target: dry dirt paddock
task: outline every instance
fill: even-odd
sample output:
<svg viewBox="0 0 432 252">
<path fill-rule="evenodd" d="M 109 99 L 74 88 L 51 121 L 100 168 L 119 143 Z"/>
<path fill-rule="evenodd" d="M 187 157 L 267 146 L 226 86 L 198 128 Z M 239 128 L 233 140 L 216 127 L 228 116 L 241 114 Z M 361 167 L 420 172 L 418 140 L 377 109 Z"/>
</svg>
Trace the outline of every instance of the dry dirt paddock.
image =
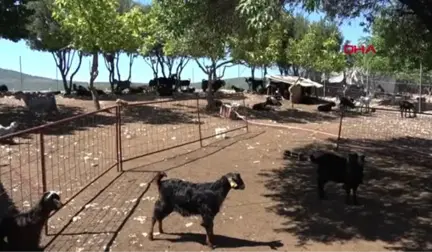
<svg viewBox="0 0 432 252">
<path fill-rule="evenodd" d="M 361 206 L 349 206 L 344 204 L 344 197 L 340 186 L 328 186 L 329 200 L 321 202 L 316 197 L 313 167 L 308 163 L 285 155 L 286 150 L 295 151 L 310 151 L 315 148 L 332 148 L 332 141 L 315 133 L 270 128 L 252 127 L 250 133 L 239 135 L 164 161 L 145 165 L 145 158 L 124 163 L 125 172 L 108 174 L 83 196 L 79 196 L 69 207 L 83 208 L 77 216 L 67 216 L 66 208 L 53 216 L 49 224 L 54 229 L 58 221 L 69 218 L 73 220 L 48 246 L 47 250 L 76 251 L 102 250 L 125 251 L 209 251 L 204 245 L 204 232 L 197 217 L 184 218 L 174 213 L 164 221 L 164 228 L 169 234 L 156 234 L 156 241 L 150 242 L 147 238 L 152 209 L 157 196 L 156 188 L 148 184 L 156 171 L 165 170 L 169 177 L 199 182 L 217 180 L 221 175 L 234 171 L 240 172 L 246 184 L 245 191 L 231 191 L 215 221 L 215 229 L 217 250 L 229 250 L 258 251 L 274 249 L 280 250 L 361 251 L 384 250 L 422 250 L 431 249 L 430 237 L 431 225 L 430 176 L 431 170 L 420 164 L 410 166 L 405 162 L 393 163 L 391 158 L 381 155 L 374 155 L 364 149 L 368 158 L 365 183 L 359 191 Z M 305 139 L 301 141 L 292 140 L 299 138 Z"/>
<path fill-rule="evenodd" d="M 199 226 L 199 220 L 194 218 L 187 219 L 174 215 L 167 218 L 165 226 L 166 232 L 193 233 L 184 235 L 156 235 L 163 240 L 149 242 L 145 237 L 156 192 L 148 183 L 156 171 L 170 169 L 167 175 L 199 182 L 217 179 L 223 174 L 235 170 L 241 173 L 246 183 L 246 191 L 230 193 L 215 223 L 216 243 L 224 250 L 267 250 L 272 247 L 281 250 L 423 250 L 430 248 L 431 218 L 431 172 L 430 168 L 432 132 L 431 116 L 420 116 L 415 119 L 401 119 L 397 113 L 380 111 L 364 116 L 353 114 L 343 120 L 341 151 L 357 150 L 367 154 L 366 184 L 359 191 L 363 206 L 344 206 L 340 187 L 328 186 L 330 201 L 320 203 L 316 198 L 313 168 L 306 162 L 295 161 L 292 156 L 284 158 L 285 151 L 309 153 L 313 149 L 333 149 L 339 126 L 339 115 L 316 113 L 316 106 L 297 105 L 292 110 L 288 102 L 278 111 L 257 113 L 242 111 L 254 122 L 271 124 L 280 128 L 253 127 L 250 134 L 238 136 L 242 131 L 229 133 L 230 139 L 218 142 L 213 138 L 204 141 L 205 149 L 197 143 L 124 163 L 124 173 L 117 173 L 115 168 L 103 173 L 115 163 L 115 124 L 112 114 L 104 114 L 56 127 L 46 135 L 46 156 L 50 189 L 61 191 L 63 199 L 68 200 L 88 183 L 102 174 L 98 179 L 51 218 L 48 225 L 49 236 L 43 238 L 48 250 L 74 251 L 91 250 L 208 250 L 203 244 L 205 231 Z M 122 129 L 123 157 L 127 158 L 164 149 L 199 137 L 198 115 L 194 109 L 196 100 L 125 110 Z M 25 144 L 10 146 L 12 155 L 2 152 L 1 182 L 13 186 L 13 196 L 27 201 L 20 202 L 24 207 L 28 201 L 35 201 L 41 192 L 40 184 L 32 182 L 29 177 L 40 177 L 38 160 L 38 134 L 14 140 Z M 238 121 L 230 121 L 207 115 L 200 114 L 202 137 L 213 135 L 216 127 L 234 128 L 243 125 Z M 59 98 L 58 103 L 65 117 L 92 110 L 92 102 Z M 14 104 L 5 101 L 6 106 L 2 105 L 1 120 L 26 119 L 28 126 L 39 122 L 31 118 Z M 29 199 L 26 190 L 19 196 L 18 185 L 29 188 L 37 187 L 36 193 Z M 251 96 L 246 101 L 246 106 L 263 101 L 263 97 Z M 13 176 L 9 175 L 11 169 L 17 167 Z M 187 153 L 172 159 L 166 157 Z M 108 107 L 113 101 L 102 103 Z"/>
</svg>

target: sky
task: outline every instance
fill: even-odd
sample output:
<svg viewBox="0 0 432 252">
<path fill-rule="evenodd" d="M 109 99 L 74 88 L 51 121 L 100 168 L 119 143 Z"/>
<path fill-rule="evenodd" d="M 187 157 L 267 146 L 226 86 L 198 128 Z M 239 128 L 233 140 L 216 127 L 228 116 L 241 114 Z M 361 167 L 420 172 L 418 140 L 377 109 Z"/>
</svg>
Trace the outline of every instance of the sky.
<svg viewBox="0 0 432 252">
<path fill-rule="evenodd" d="M 22 72 L 27 74 L 55 79 L 61 79 L 56 67 L 52 54 L 30 50 L 25 41 L 21 41 L 16 43 L 6 40 L 0 39 L 0 68 L 20 71 L 20 57 L 21 59 L 21 68 Z M 154 77 L 151 69 L 141 56 L 135 59 L 132 69 L 132 83 L 146 83 Z M 344 40 L 349 40 L 354 45 L 360 38 L 368 35 L 363 30 L 360 26 L 361 19 L 351 19 L 349 24 L 347 21 L 340 25 L 340 29 L 344 36 Z M 182 73 L 181 79 L 191 79 L 192 82 L 198 82 L 207 77 L 192 59 L 185 68 Z M 224 79 L 250 76 L 251 72 L 249 68 L 242 66 L 234 66 L 225 70 Z M 82 66 L 74 78 L 77 81 L 89 82 L 89 74 L 90 58 L 83 58 Z M 105 66 L 104 60 L 101 56 L 99 59 L 99 74 L 95 82 L 108 82 L 108 71 Z M 123 79 L 127 78 L 129 69 L 128 64 L 128 58 L 125 54 L 120 57 L 120 72 Z M 304 14 L 310 21 L 318 21 L 324 16 L 319 13 Z M 277 69 L 269 69 L 268 74 L 278 74 Z M 263 71 L 257 70 L 255 74 L 256 78 L 261 77 Z M 77 64 L 77 60 L 75 60 L 72 68 Z"/>
</svg>

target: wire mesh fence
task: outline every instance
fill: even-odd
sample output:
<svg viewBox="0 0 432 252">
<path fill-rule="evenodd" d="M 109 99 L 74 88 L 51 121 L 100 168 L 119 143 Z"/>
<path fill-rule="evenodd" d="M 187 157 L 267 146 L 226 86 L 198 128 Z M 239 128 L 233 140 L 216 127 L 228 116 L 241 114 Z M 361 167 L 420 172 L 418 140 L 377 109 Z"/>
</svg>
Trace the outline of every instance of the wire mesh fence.
<svg viewBox="0 0 432 252">
<path fill-rule="evenodd" d="M 205 140 L 210 141 L 220 135 L 231 134 L 226 132 L 245 128 L 246 123 L 242 120 L 234 121 L 221 117 L 218 113 L 207 113 L 204 108 L 206 103 L 197 96 L 186 99 L 173 99 L 114 106 L 97 111 L 76 116 L 0 137 L 1 146 L 0 159 L 0 178 L 2 186 L 0 192 L 1 218 L 13 211 L 21 211 L 28 210 L 36 204 L 45 191 L 58 191 L 65 205 L 112 168 L 117 167 L 120 172 L 122 162 L 136 158 L 194 143 L 203 145 Z M 58 230 L 70 220 L 56 220 L 56 226 L 51 229 Z M 214 129 L 223 129 L 218 131 Z"/>
</svg>

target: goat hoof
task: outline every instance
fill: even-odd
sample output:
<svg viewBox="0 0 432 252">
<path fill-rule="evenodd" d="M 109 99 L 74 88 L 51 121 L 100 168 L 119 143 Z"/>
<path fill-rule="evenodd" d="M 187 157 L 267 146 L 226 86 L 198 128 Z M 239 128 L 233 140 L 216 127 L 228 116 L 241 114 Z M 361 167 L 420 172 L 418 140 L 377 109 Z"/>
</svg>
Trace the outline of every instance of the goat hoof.
<svg viewBox="0 0 432 252">
<path fill-rule="evenodd" d="M 148 237 L 149 241 L 153 241 L 154 239 L 153 235 L 149 235 Z"/>
</svg>

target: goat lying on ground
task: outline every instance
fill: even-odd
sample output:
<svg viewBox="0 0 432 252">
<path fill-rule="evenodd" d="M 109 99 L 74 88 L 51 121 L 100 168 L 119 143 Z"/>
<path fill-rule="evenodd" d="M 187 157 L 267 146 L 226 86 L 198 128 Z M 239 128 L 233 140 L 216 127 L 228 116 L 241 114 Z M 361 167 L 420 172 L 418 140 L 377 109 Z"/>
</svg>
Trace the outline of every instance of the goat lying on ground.
<svg viewBox="0 0 432 252">
<path fill-rule="evenodd" d="M 77 96 L 91 97 L 91 92 L 81 85 L 79 85 L 73 84 L 72 86 L 72 90 L 75 91 Z"/>
<path fill-rule="evenodd" d="M 46 113 L 50 114 L 59 112 L 57 107 L 55 95 L 51 93 L 30 93 L 19 91 L 13 94 L 13 95 L 16 99 L 23 100 L 25 104 L 26 108 L 27 108 L 33 113 Z"/>
<path fill-rule="evenodd" d="M 2 241 L 3 249 L 7 251 L 42 251 L 39 245 L 42 229 L 46 223 L 51 212 L 61 209 L 62 204 L 60 200 L 60 196 L 54 192 L 45 192 L 43 196 L 37 205 L 27 212 L 16 214 L 18 215 L 5 217 L 0 224 L 0 241 Z M 7 242 L 4 241 L 6 237 Z"/>
<path fill-rule="evenodd" d="M 267 97 L 265 102 L 254 104 L 252 107 L 253 110 L 261 111 L 265 110 L 269 110 L 271 109 L 267 107 L 268 105 L 279 106 L 282 104 L 274 98 L 268 97 Z"/>
<path fill-rule="evenodd" d="M 413 112 L 413 117 L 416 117 L 416 109 L 413 103 L 409 102 L 410 101 L 402 100 L 404 101 L 400 101 L 399 104 L 401 115 L 401 117 L 407 117 L 407 113 L 408 111 L 408 116 L 411 117 L 411 109 Z"/>
<path fill-rule="evenodd" d="M 329 112 L 333 109 L 331 108 L 336 106 L 336 103 L 334 102 L 328 102 L 328 103 L 320 105 L 317 107 L 318 111 L 323 112 Z"/>
<path fill-rule="evenodd" d="M 266 101 L 268 105 L 275 106 L 282 106 L 282 103 L 274 96 L 270 96 L 266 98 Z"/>
<path fill-rule="evenodd" d="M 338 183 L 344 183 L 343 187 L 346 192 L 346 203 L 350 204 L 350 192 L 353 191 L 353 203 L 358 205 L 357 196 L 357 189 L 359 185 L 363 183 L 363 171 L 365 159 L 365 155 L 359 155 L 356 153 L 350 153 L 347 158 L 335 154 L 330 152 L 316 152 L 310 156 L 311 162 L 317 165 L 317 176 L 318 191 L 320 199 L 325 199 L 326 195 L 324 189 L 325 184 L 329 181 L 332 181 Z"/>
<path fill-rule="evenodd" d="M 223 176 L 215 182 L 201 183 L 194 183 L 185 181 L 178 179 L 168 179 L 161 181 L 162 178 L 168 176 L 163 172 L 159 172 L 154 179 L 158 187 L 159 194 L 159 198 L 155 203 L 153 215 L 149 233 L 149 239 L 153 241 L 153 229 L 157 220 L 160 232 L 163 233 L 162 223 L 163 219 L 169 215 L 174 211 L 185 217 L 199 214 L 202 218 L 202 225 L 206 231 L 206 242 L 208 246 L 213 247 L 213 221 L 220 209 L 222 204 L 230 190 L 230 189 L 243 190 L 245 185 L 239 173 L 229 173 Z"/>
<path fill-rule="evenodd" d="M 9 91 L 7 85 L 3 84 L 1 85 L 0 86 L 0 92 L 8 92 Z"/>
<path fill-rule="evenodd" d="M 246 91 L 242 88 L 239 88 L 234 85 L 232 85 L 232 89 L 237 93 L 240 93 Z"/>
<path fill-rule="evenodd" d="M 7 135 L 12 133 L 16 130 L 18 126 L 17 122 L 13 121 L 15 122 L 11 122 L 10 125 L 5 127 L 5 126 L 0 125 L 0 136 Z"/>
</svg>

